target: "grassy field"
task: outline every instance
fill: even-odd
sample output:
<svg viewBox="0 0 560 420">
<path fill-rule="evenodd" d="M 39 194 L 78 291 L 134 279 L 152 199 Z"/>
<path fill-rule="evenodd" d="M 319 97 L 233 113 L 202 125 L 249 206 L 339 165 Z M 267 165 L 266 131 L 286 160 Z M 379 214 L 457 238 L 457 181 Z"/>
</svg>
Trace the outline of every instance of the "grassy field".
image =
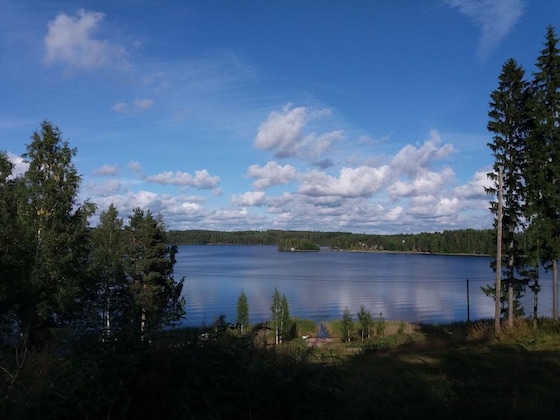
<svg viewBox="0 0 560 420">
<path fill-rule="evenodd" d="M 558 419 L 560 412 L 560 324 L 544 319 L 535 331 L 527 321 L 520 321 L 497 337 L 493 333 L 493 321 L 443 325 L 424 325 L 384 321 L 382 330 L 373 329 L 371 338 L 364 340 L 356 332 L 351 343 L 343 343 L 337 335 L 337 321 L 326 326 L 331 333 L 330 339 L 313 340 L 318 328 L 310 321 L 296 320 L 296 337 L 274 347 L 271 331 L 265 328 L 253 329 L 252 334 L 240 337 L 235 330 L 227 330 L 200 337 L 200 330 L 173 330 L 143 349 L 134 349 L 124 343 L 114 343 L 104 349 L 85 343 L 78 345 L 64 357 L 51 349 L 28 353 L 17 374 L 1 376 L 0 385 L 3 396 L 0 418 L 80 418 L 95 419 L 162 418 L 186 419 L 403 419 L 424 417 L 434 419 Z M 13 353 L 3 352 L 0 362 L 3 372 L 12 372 Z"/>
</svg>

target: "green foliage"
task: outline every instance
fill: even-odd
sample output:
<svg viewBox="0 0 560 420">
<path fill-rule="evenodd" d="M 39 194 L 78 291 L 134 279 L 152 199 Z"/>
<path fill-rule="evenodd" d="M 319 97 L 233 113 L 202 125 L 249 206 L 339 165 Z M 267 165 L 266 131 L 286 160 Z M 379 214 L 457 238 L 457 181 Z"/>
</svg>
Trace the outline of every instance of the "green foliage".
<svg viewBox="0 0 560 420">
<path fill-rule="evenodd" d="M 287 239 L 281 239 L 278 243 L 278 249 L 281 251 L 319 251 L 320 247 L 316 244 L 307 239 L 285 238 Z"/>
<path fill-rule="evenodd" d="M 141 337 L 155 330 L 176 324 L 184 315 L 182 294 L 183 279 L 177 282 L 173 279 L 173 270 L 177 248 L 168 245 L 162 220 L 158 217 L 154 217 L 150 211 L 145 212 L 136 207 L 129 219 L 129 223 L 125 230 L 128 237 L 125 264 L 127 274 L 130 279 L 130 291 L 132 298 L 131 321 L 137 327 Z"/>
<path fill-rule="evenodd" d="M 290 321 L 289 308 L 286 296 L 284 295 L 280 295 L 280 292 L 275 288 L 272 300 L 271 310 L 272 320 L 272 325 L 275 335 L 275 344 L 277 345 L 282 343 L 284 337 L 287 337 L 290 333 Z"/>
<path fill-rule="evenodd" d="M 343 232 L 284 231 L 279 230 L 230 232 L 198 230 L 174 231 L 169 231 L 169 239 L 171 243 L 180 244 L 230 244 L 253 245 L 274 245 L 278 246 L 283 243 L 282 250 L 290 250 L 294 241 L 307 242 L 313 245 L 313 250 L 317 250 L 316 245 L 348 251 L 361 251 L 380 252 L 384 251 L 459 254 L 487 255 L 495 252 L 495 242 L 492 230 L 461 229 L 457 230 L 430 233 L 387 235 L 356 234 Z"/>
<path fill-rule="evenodd" d="M 371 333 L 372 317 L 369 311 L 365 309 L 364 305 L 361 305 L 360 309 L 357 315 L 360 326 L 361 334 L 361 338 L 363 342 L 365 337 L 370 338 Z"/>
<path fill-rule="evenodd" d="M 348 308 L 346 307 L 343 313 L 341 325 L 342 329 L 342 340 L 345 342 L 350 342 L 351 340 L 352 335 L 353 331 L 354 323 L 352 316 Z"/>
<path fill-rule="evenodd" d="M 386 323 L 382 312 L 380 312 L 378 317 L 375 322 L 375 326 L 376 334 L 380 336 L 383 335 L 386 329 Z"/>
<path fill-rule="evenodd" d="M 239 329 L 241 334 L 245 334 L 246 329 L 249 327 L 249 308 L 247 298 L 243 290 L 238 298 L 237 305 L 237 314 L 236 323 Z"/>
</svg>

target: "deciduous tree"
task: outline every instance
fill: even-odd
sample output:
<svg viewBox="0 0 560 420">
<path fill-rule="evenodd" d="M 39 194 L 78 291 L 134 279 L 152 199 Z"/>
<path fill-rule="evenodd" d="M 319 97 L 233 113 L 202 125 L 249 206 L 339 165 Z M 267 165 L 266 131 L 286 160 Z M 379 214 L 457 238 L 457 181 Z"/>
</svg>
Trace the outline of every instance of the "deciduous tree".
<svg viewBox="0 0 560 420">
<path fill-rule="evenodd" d="M 372 321 L 372 317 L 370 311 L 365 309 L 364 305 L 361 305 L 359 312 L 357 314 L 358 320 L 360 324 L 361 334 L 361 338 L 363 342 L 364 337 L 370 338 Z"/>
<path fill-rule="evenodd" d="M 348 342 L 350 342 L 354 324 L 351 313 L 350 312 L 348 308 L 346 307 L 343 313 L 342 322 L 343 337 L 343 341 Z"/>
<path fill-rule="evenodd" d="M 129 219 L 129 224 L 125 229 L 128 238 L 125 268 L 130 281 L 130 292 L 132 297 L 131 320 L 136 327 L 142 341 L 151 332 L 166 326 L 175 325 L 184 315 L 184 300 L 181 296 L 184 278 L 177 282 L 173 277 L 173 271 L 177 247 L 168 245 L 163 224 L 161 217 L 154 217 L 150 210 L 145 211 L 136 207 Z"/>
<path fill-rule="evenodd" d="M 239 329 L 241 334 L 244 334 L 246 329 L 249 324 L 249 308 L 247 298 L 243 290 L 238 298 L 237 305 L 237 314 L 236 323 Z"/>
</svg>

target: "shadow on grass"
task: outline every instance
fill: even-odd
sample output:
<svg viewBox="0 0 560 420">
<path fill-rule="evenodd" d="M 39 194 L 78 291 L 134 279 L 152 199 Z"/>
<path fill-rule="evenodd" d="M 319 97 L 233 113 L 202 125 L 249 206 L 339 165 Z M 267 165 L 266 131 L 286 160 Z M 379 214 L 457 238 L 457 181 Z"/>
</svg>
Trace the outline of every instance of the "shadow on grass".
<svg viewBox="0 0 560 420">
<path fill-rule="evenodd" d="M 560 387 L 560 335 L 555 332 L 514 340 L 497 341 L 485 335 L 482 326 L 473 340 L 464 329 L 471 326 L 420 326 L 415 335 L 401 335 L 398 344 L 389 345 L 381 339 L 370 341 L 350 356 L 344 355 L 345 345 L 319 349 L 310 348 L 300 339 L 279 347 L 258 345 L 252 338 L 226 334 L 202 342 L 195 331 L 173 331 L 146 348 L 135 349 L 123 344 L 115 344 L 101 348 L 90 344 L 78 345 L 67 359 L 62 360 L 48 353 L 34 354 L 17 380 L 10 388 L 5 375 L 0 385 L 0 394 L 5 395 L 1 413 L 6 418 L 58 418 L 118 419 L 139 418 L 207 419 L 291 419 L 450 418 L 557 418 L 560 406 L 557 394 Z M 4 353 L 1 360 L 3 368 L 10 370 L 8 353 Z"/>
</svg>

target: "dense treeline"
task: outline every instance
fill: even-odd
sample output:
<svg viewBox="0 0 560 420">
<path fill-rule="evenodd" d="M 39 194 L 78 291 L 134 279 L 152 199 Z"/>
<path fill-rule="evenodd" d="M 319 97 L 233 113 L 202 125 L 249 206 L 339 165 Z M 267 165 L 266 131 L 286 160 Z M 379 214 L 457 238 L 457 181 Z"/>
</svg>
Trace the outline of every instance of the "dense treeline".
<svg viewBox="0 0 560 420">
<path fill-rule="evenodd" d="M 169 240 L 174 244 L 229 244 L 252 245 L 276 245 L 289 244 L 283 247 L 288 249 L 294 244 L 306 242 L 323 247 L 346 250 L 381 251 L 422 252 L 463 254 L 494 254 L 496 249 L 495 236 L 492 230 L 462 229 L 431 233 L 382 235 L 360 234 L 345 232 L 289 231 L 277 230 L 255 231 L 239 231 L 235 232 L 200 230 L 187 230 L 181 231 L 173 230 L 168 233 Z M 520 234 L 521 241 L 525 240 L 524 235 Z"/>
<path fill-rule="evenodd" d="M 553 26 L 548 26 L 544 46 L 536 61 L 535 70 L 530 81 L 525 79 L 525 71 L 512 57 L 503 64 L 497 89 L 491 93 L 488 128 L 493 138 L 488 144 L 494 158 L 493 172 L 488 175 L 494 184 L 486 190 L 494 197 L 490 207 L 495 219 L 497 249 L 495 266 L 496 282 L 484 289 L 486 293 L 495 297 L 495 311 L 496 333 L 500 330 L 500 316 L 507 314 L 508 326 L 512 328 L 514 317 L 524 314 L 519 302 L 528 287 L 536 294 L 540 290 L 539 277 L 539 264 L 552 270 L 553 319 L 558 320 L 558 261 L 560 256 L 560 51 L 557 46 L 558 42 Z M 520 241 L 518 232 L 525 232 L 525 241 Z"/>
<path fill-rule="evenodd" d="M 169 245 L 163 220 L 148 210 L 134 209 L 126 224 L 113 206 L 101 214 L 99 227 L 91 229 L 87 221 L 96 209 L 93 203 L 76 201 L 81 180 L 72 161 L 76 151 L 63 141 L 59 129 L 45 120 L 39 132 L 35 132 L 23 158 L 30 165 L 22 176 L 13 175 L 13 165 L 5 153 L 0 153 L 0 396 L 0 418 L 73 418 L 86 416 L 79 406 L 93 411 L 99 394 L 90 393 L 88 386 L 104 387 L 110 393 L 98 404 L 110 404 L 111 394 L 130 372 L 121 370 L 126 363 L 134 363 L 126 355 L 137 354 L 165 329 L 176 324 L 184 316 L 183 283 L 172 278 L 177 248 Z M 112 362 L 119 360 L 123 366 L 115 367 Z"/>
</svg>

